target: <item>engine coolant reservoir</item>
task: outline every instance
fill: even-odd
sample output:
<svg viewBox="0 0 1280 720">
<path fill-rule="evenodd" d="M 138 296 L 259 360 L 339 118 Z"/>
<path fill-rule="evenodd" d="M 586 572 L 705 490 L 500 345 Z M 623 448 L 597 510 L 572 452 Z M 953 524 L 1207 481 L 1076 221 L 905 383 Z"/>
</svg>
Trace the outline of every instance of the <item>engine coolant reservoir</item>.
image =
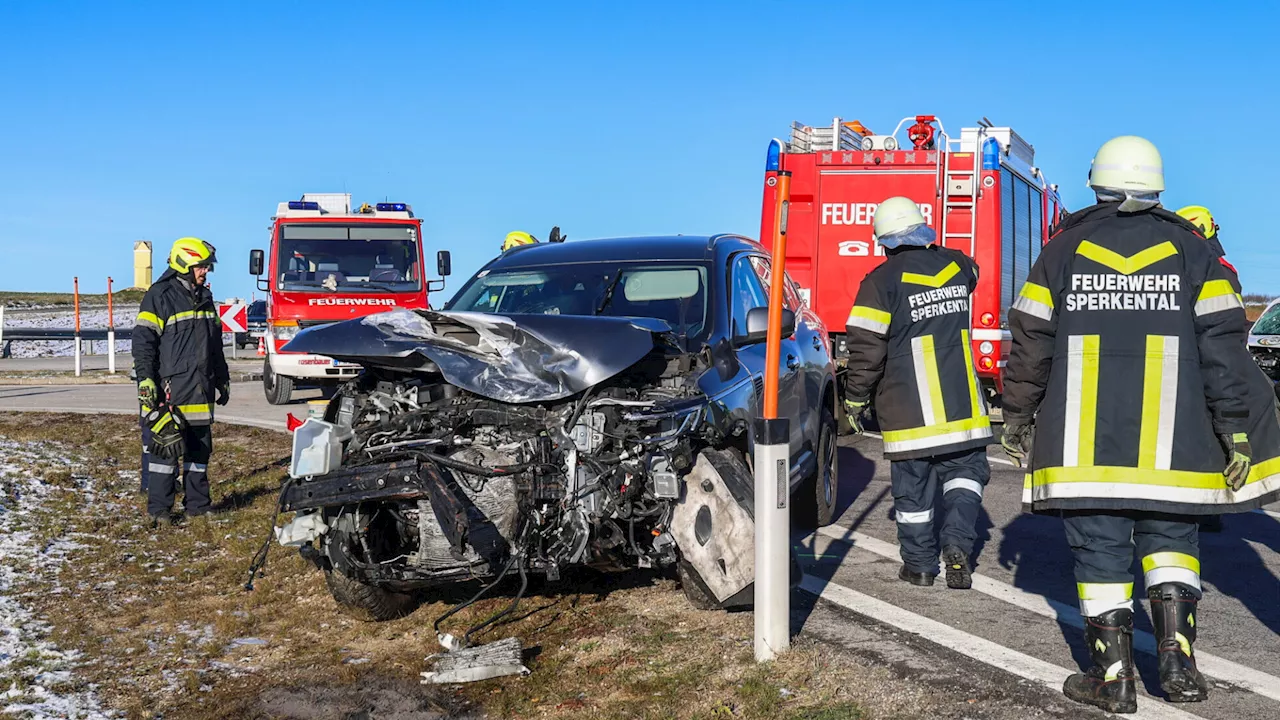
<svg viewBox="0 0 1280 720">
<path fill-rule="evenodd" d="M 341 467 L 342 443 L 351 438 L 353 433 L 349 428 L 313 418 L 309 418 L 294 431 L 290 473 L 291 478 L 300 478 L 327 474 Z"/>
</svg>

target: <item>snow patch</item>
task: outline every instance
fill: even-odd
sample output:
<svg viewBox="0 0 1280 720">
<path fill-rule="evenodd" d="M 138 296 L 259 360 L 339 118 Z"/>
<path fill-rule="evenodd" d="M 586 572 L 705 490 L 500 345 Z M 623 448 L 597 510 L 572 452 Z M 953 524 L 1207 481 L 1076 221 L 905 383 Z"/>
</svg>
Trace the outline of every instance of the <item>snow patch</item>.
<svg viewBox="0 0 1280 720">
<path fill-rule="evenodd" d="M 100 706 L 93 685 L 77 680 L 73 671 L 80 659 L 78 652 L 60 649 L 48 639 L 51 629 L 23 601 L 26 596 L 24 585 L 33 578 L 51 579 L 70 553 L 82 545 L 65 536 L 42 544 L 31 529 L 39 511 L 56 491 L 25 468 L 36 464 L 75 465 L 71 459 L 52 452 L 47 444 L 14 442 L 0 437 L 0 713 L 41 720 L 56 718 L 95 720 L 118 716 Z M 73 480 L 85 494 L 93 494 L 92 479 L 76 475 Z M 51 592 L 66 592 L 66 588 L 55 585 Z"/>
</svg>

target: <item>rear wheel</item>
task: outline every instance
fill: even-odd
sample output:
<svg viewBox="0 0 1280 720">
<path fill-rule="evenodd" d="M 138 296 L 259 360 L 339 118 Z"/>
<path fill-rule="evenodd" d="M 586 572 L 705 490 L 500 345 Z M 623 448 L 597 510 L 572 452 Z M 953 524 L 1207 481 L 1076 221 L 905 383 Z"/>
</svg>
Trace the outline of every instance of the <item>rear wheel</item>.
<svg viewBox="0 0 1280 720">
<path fill-rule="evenodd" d="M 263 383 L 264 393 L 269 403 L 273 405 L 283 405 L 290 402 L 294 386 L 293 378 L 286 376 L 279 375 L 273 372 L 269 357 L 264 362 Z"/>
<path fill-rule="evenodd" d="M 799 526 L 808 529 L 826 526 L 833 522 L 836 507 L 838 484 L 837 437 L 838 430 L 833 410 L 823 405 L 817 452 L 817 465 L 813 474 L 798 487 L 795 505 L 795 515 Z"/>
<path fill-rule="evenodd" d="M 401 618 L 413 612 L 419 605 L 419 599 L 413 594 L 395 592 L 375 586 L 362 583 L 330 569 L 326 574 L 326 583 L 331 594 L 342 612 L 354 618 L 366 621 L 386 621 Z"/>
</svg>

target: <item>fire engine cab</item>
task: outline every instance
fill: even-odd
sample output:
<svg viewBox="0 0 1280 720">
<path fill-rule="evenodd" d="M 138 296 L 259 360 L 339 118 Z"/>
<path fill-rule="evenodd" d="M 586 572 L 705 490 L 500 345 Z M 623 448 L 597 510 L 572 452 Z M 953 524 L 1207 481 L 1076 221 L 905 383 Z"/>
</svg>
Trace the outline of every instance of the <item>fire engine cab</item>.
<svg viewBox="0 0 1280 720">
<path fill-rule="evenodd" d="M 1034 161 L 1034 149 L 1009 127 L 997 127 L 985 120 L 953 137 L 935 115 L 919 115 L 901 120 L 890 134 L 876 134 L 857 121 L 845 122 L 838 118 L 824 128 L 793 123 L 789 142 L 772 141 L 766 164 L 761 238 L 772 237 L 779 173 L 791 173 L 787 222 L 786 269 L 800 288 L 801 297 L 832 331 L 833 348 L 842 367 L 847 353 L 842 332 L 862 278 L 883 260 L 884 250 L 872 240 L 872 225 L 877 205 L 889 197 L 904 196 L 915 200 L 941 244 L 968 253 L 980 266 L 980 283 L 970 299 L 973 350 L 977 371 L 996 407 L 1002 386 L 1001 373 L 1010 342 L 1006 316 L 1053 226 L 1066 213 L 1055 186 L 1048 184 Z"/>
<path fill-rule="evenodd" d="M 269 258 L 258 248 L 250 253 L 250 273 L 258 277 L 258 288 L 268 293 L 267 330 L 265 341 L 264 393 L 271 404 L 287 404 L 296 385 L 331 386 L 355 376 L 361 368 L 322 356 L 286 351 L 282 349 L 301 329 L 392 309 L 428 307 L 428 291 L 442 289 L 444 281 L 425 279 L 421 218 L 416 218 L 409 204 L 388 202 L 362 205 L 353 212 L 349 193 L 307 193 L 300 200 L 280 202 L 272 220 Z M 437 271 L 442 278 L 450 273 L 449 251 L 437 252 Z"/>
</svg>

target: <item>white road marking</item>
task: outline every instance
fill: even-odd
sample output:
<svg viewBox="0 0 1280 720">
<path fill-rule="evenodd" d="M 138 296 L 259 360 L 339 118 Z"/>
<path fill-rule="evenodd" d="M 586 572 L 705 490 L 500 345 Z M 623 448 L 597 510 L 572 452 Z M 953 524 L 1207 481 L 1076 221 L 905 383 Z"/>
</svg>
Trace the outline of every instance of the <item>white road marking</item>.
<svg viewBox="0 0 1280 720">
<path fill-rule="evenodd" d="M 1055 692 L 1061 692 L 1063 682 L 1072 671 L 1005 647 L 837 584 L 806 575 L 800 585 L 803 590 L 840 606 L 923 638 L 971 658 L 1041 684 Z M 1140 695 L 1138 712 L 1124 717 L 1140 720 L 1200 720 L 1199 716 L 1184 712 L 1162 701 Z"/>
<path fill-rule="evenodd" d="M 973 577 L 973 589 L 994 598 L 1042 616 L 1082 629 L 1084 623 L 1077 606 L 1064 603 L 1022 590 L 1006 583 L 975 573 Z M 1280 678 L 1268 674 L 1213 655 L 1202 650 L 1195 652 L 1199 668 L 1210 676 L 1276 701 L 1280 701 Z M 893 560 L 900 560 L 899 545 L 882 541 L 866 534 L 833 525 L 818 529 L 820 534 Z M 1153 655 L 1157 653 L 1157 644 L 1153 634 L 1135 628 L 1134 635 L 1134 650 Z"/>
<path fill-rule="evenodd" d="M 1274 518 L 1280 519 L 1280 512 L 1272 511 L 1260 508 L 1253 510 L 1253 512 L 1261 514 L 1270 516 Z"/>
</svg>

